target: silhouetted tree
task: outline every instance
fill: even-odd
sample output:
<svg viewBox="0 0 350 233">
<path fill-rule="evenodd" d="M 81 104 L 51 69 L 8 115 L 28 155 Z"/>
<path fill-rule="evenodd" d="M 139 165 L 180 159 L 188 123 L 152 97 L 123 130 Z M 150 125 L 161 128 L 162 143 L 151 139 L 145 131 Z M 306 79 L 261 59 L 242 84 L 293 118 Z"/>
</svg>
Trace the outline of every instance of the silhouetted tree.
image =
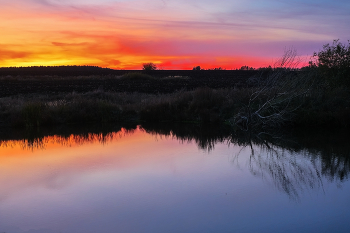
<svg viewBox="0 0 350 233">
<path fill-rule="evenodd" d="M 217 68 L 207 69 L 210 70 L 226 70 L 221 67 L 215 67 Z"/>
<path fill-rule="evenodd" d="M 239 69 L 242 70 L 256 70 L 252 67 L 246 66 L 243 66 Z"/>
<path fill-rule="evenodd" d="M 306 75 L 298 75 L 293 73 L 289 67 L 295 67 L 298 62 L 298 59 L 294 50 L 287 50 L 284 55 L 275 65 L 274 71 L 267 74 L 267 77 L 262 77 L 254 78 L 249 80 L 254 87 L 248 90 L 249 98 L 241 103 L 242 107 L 236 113 L 231 122 L 233 125 L 238 126 L 245 130 L 259 130 L 269 128 L 279 127 L 288 122 L 292 119 L 296 110 L 301 106 L 301 102 L 297 100 L 309 92 L 310 82 L 310 78 Z M 245 70 L 249 68 L 244 65 Z"/>
<path fill-rule="evenodd" d="M 324 45 L 322 50 L 317 53 L 315 52 L 313 56 L 316 60 L 315 65 L 319 67 L 321 73 L 327 83 L 334 87 L 335 86 L 346 85 L 344 86 L 350 87 L 350 41 L 348 41 L 348 44 L 343 44 L 338 40 L 334 40 L 331 46 L 329 43 Z"/>
<path fill-rule="evenodd" d="M 157 70 L 157 68 L 156 64 L 155 64 L 151 62 L 152 63 L 144 63 L 143 66 L 143 70 Z"/>
</svg>

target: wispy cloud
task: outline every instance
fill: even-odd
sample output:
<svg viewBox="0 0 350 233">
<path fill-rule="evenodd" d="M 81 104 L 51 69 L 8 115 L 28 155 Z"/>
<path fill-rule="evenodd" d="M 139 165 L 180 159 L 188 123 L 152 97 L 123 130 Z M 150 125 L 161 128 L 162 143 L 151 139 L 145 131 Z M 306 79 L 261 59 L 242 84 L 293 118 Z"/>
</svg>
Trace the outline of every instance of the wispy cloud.
<svg viewBox="0 0 350 233">
<path fill-rule="evenodd" d="M 15 65 L 38 64 L 48 62 L 52 64 L 94 64 L 120 68 L 133 67 L 141 67 L 141 63 L 152 61 L 169 68 L 189 67 L 194 64 L 210 66 L 217 66 L 219 61 L 227 66 L 249 65 L 249 60 L 257 66 L 266 64 L 274 57 L 282 55 L 284 48 L 293 46 L 302 55 L 309 55 L 323 44 L 338 38 L 345 40 L 350 38 L 350 33 L 348 29 L 350 2 L 341 0 L 336 3 L 329 1 L 293 0 L 289 1 L 269 0 L 262 1 L 244 0 L 233 1 L 185 0 L 174 1 L 164 0 L 121 0 L 117 1 L 107 0 L 14 0 L 10 1 L 0 0 L 0 27 L 2 34 L 0 42 L 3 46 L 0 57 L 4 65 Z"/>
</svg>

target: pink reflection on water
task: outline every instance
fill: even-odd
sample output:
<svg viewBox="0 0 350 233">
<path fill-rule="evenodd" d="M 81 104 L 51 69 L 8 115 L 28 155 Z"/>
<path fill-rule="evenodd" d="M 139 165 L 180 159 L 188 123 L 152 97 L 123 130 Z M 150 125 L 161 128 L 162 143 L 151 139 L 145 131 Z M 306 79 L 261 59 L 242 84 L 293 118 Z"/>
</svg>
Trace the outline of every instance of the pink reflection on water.
<svg viewBox="0 0 350 233">
<path fill-rule="evenodd" d="M 86 224 L 80 224 L 75 222 L 92 218 L 96 218 L 100 211 L 109 211 L 122 216 L 129 211 L 137 214 L 139 207 L 149 209 L 153 202 L 166 207 L 175 205 L 181 200 L 168 197 L 180 192 L 182 187 L 193 188 L 205 183 L 210 173 L 203 175 L 208 165 L 203 160 L 203 156 L 195 156 L 196 154 L 203 155 L 203 151 L 198 150 L 196 144 L 191 142 L 187 143 L 180 142 L 169 137 L 151 135 L 138 128 L 132 132 L 122 131 L 108 135 L 104 138 L 100 135 L 90 135 L 86 138 L 72 135 L 66 138 L 55 136 L 46 137 L 36 144 L 41 146 L 28 146 L 28 141 L 7 141 L 0 148 L 0 206 L 3 211 L 0 215 L 0 226 L 5 223 L 7 227 L 18 226 L 22 229 L 17 232 L 24 232 L 31 229 L 50 229 L 43 232 L 51 232 L 69 224 L 82 230 Z"/>
<path fill-rule="evenodd" d="M 143 166 L 147 164 L 154 163 L 155 158 L 161 157 L 165 149 L 171 149 L 172 153 L 176 153 L 178 142 L 171 140 L 164 140 L 162 144 L 158 144 L 156 148 L 154 146 L 157 142 L 156 136 L 149 135 L 139 128 L 132 132 L 128 132 L 124 129 L 116 133 L 111 133 L 105 136 L 94 134 L 90 134 L 85 137 L 73 135 L 68 137 L 54 136 L 49 136 L 44 138 L 39 142 L 35 142 L 29 145 L 28 141 L 8 141 L 0 145 L 0 187 L 1 185 L 0 196 L 1 200 L 13 194 L 29 187 L 38 186 L 44 187 L 50 189 L 60 189 L 70 184 L 79 175 L 95 171 L 112 169 L 123 170 Z M 160 159 L 163 163 L 168 161 Z"/>
<path fill-rule="evenodd" d="M 279 194 L 272 184 L 267 185 L 245 168 L 250 157 L 250 149 L 218 142 L 212 151 L 199 150 L 194 141 L 179 141 L 169 136 L 151 135 L 138 128 L 132 132 L 123 129 L 119 132 L 105 135 L 97 134 L 89 134 L 85 136 L 70 136 L 66 137 L 56 136 L 46 137 L 34 143 L 26 141 L 14 141 L 2 142 L 0 148 L 0 232 L 24 233 L 127 232 L 232 232 L 232 228 L 238 232 L 257 232 L 264 228 L 268 232 L 281 232 L 288 226 L 300 226 L 299 219 L 309 218 L 315 229 L 323 229 L 319 222 L 323 223 L 340 210 L 345 212 L 349 203 L 348 195 L 350 188 L 349 182 L 344 185 L 344 192 L 334 192 L 327 200 L 343 200 L 326 206 L 322 205 L 325 199 L 321 196 L 310 196 L 309 200 L 302 205 L 294 205 L 287 196 Z M 306 164 L 309 160 L 297 155 L 300 164 Z M 267 162 L 265 153 L 261 153 L 262 162 Z M 315 220 L 309 216 L 318 216 Z M 290 232 L 297 232 L 292 227 Z M 288 166 L 287 161 L 281 165 Z M 344 215 L 347 220 L 350 215 Z M 286 154 L 285 159 L 291 158 Z"/>
</svg>

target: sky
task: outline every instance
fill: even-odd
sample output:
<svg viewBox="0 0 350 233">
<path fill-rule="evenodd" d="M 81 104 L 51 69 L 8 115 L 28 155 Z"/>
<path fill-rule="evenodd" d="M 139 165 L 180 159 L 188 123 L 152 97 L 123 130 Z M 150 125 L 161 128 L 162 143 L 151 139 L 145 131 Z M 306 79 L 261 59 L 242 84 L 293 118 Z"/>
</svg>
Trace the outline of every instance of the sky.
<svg viewBox="0 0 350 233">
<path fill-rule="evenodd" d="M 314 52 L 321 50 L 323 45 L 337 39 L 345 44 L 350 38 L 350 0 L 291 0 L 287 1 L 275 0 L 104 0 L 0 0 L 0 67 L 19 66 L 90 65 L 120 69 L 141 69 L 143 63 L 153 62 L 161 69 L 190 69 L 198 65 L 205 69 L 219 67 L 227 69 L 235 69 L 245 65 L 257 68 L 272 65 L 289 49 L 295 50 L 303 62 L 307 62 Z"/>
</svg>

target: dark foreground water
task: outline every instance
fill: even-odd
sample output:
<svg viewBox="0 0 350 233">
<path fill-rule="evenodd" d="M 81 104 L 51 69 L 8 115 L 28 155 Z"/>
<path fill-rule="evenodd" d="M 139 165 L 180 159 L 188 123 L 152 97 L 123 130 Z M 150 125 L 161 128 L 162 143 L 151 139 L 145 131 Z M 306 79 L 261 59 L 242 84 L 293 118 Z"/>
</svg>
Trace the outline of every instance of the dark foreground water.
<svg viewBox="0 0 350 233">
<path fill-rule="evenodd" d="M 301 135 L 296 138 L 264 137 L 264 135 L 233 135 L 227 132 L 214 129 L 189 129 L 175 130 L 158 128 L 139 128 L 112 132 L 79 133 L 75 134 L 65 133 L 23 137 L 19 134 L 0 140 L 0 232 L 14 233 L 84 233 L 145 232 L 149 233 L 190 232 L 294 232 L 350 232 L 350 184 L 349 180 L 350 158 L 348 140 L 342 136 L 338 138 L 325 134 Z"/>
</svg>

